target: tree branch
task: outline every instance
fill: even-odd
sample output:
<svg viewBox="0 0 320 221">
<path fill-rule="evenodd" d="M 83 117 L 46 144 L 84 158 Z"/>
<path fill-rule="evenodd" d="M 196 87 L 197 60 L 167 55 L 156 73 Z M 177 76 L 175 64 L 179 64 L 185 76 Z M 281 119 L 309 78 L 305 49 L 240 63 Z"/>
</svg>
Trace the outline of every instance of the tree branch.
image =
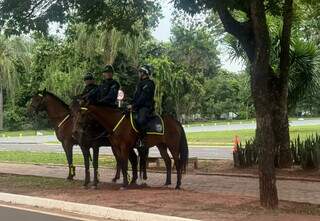
<svg viewBox="0 0 320 221">
<path fill-rule="evenodd" d="M 283 23 L 282 34 L 280 42 L 281 47 L 280 58 L 280 76 L 281 80 L 285 83 L 288 79 L 288 76 L 290 64 L 290 58 L 289 54 L 290 48 L 291 30 L 292 26 L 293 8 L 293 0 L 285 0 L 285 2 L 283 8 Z"/>
<path fill-rule="evenodd" d="M 36 4 L 32 6 L 34 7 L 32 7 L 30 12 L 26 15 L 26 18 L 30 18 L 33 13 L 34 13 L 35 9 L 39 6 L 45 1 L 47 0 L 39 0 L 39 1 L 35 3 Z"/>
<path fill-rule="evenodd" d="M 257 57 L 256 60 L 261 59 L 265 61 L 265 64 L 269 64 L 270 59 L 271 43 L 269 31 L 266 19 L 266 15 L 264 5 L 262 0 L 253 0 L 251 4 L 251 13 L 252 25 L 254 34 L 256 50 Z"/>
<path fill-rule="evenodd" d="M 246 52 L 247 55 L 251 63 L 253 61 L 254 57 L 254 38 L 253 33 L 252 24 L 251 20 L 244 22 L 240 22 L 235 19 L 230 13 L 227 7 L 222 5 L 217 8 L 217 11 L 224 27 L 226 31 L 238 39 L 241 44 Z"/>
</svg>

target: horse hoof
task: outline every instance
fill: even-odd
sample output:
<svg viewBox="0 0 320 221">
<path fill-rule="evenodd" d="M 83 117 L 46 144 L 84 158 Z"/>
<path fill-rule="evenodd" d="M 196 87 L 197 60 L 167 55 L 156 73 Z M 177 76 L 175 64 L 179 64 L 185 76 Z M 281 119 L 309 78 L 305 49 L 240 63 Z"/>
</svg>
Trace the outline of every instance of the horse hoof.
<svg viewBox="0 0 320 221">
<path fill-rule="evenodd" d="M 73 181 L 73 176 L 69 176 L 65 179 L 67 179 L 67 181 Z"/>
<path fill-rule="evenodd" d="M 99 189 L 98 186 L 98 185 L 94 185 L 90 188 L 92 189 L 97 190 Z"/>
<path fill-rule="evenodd" d="M 181 190 L 180 186 L 176 186 L 175 189 L 177 190 Z"/>
<path fill-rule="evenodd" d="M 172 185 L 171 184 L 171 182 L 167 182 L 163 185 L 166 186 Z"/>
<path fill-rule="evenodd" d="M 112 181 L 112 183 L 117 183 L 117 179 L 115 178 L 113 178 Z"/>
<path fill-rule="evenodd" d="M 137 185 L 136 180 L 132 180 L 130 183 L 130 185 L 136 185 L 136 183 Z"/>
</svg>

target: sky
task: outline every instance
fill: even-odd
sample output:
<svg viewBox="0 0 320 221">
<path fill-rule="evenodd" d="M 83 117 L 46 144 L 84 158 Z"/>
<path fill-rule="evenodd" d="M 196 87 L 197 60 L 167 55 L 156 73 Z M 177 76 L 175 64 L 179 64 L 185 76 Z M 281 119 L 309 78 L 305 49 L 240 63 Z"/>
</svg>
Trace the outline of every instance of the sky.
<svg viewBox="0 0 320 221">
<path fill-rule="evenodd" d="M 169 0 L 163 0 L 161 4 L 162 4 L 162 11 L 164 18 L 160 20 L 159 26 L 154 30 L 153 35 L 157 40 L 162 41 L 169 41 L 170 39 L 171 19 L 172 17 L 173 7 L 172 3 L 168 3 L 171 1 Z M 244 64 L 240 61 L 235 61 L 231 60 L 226 52 L 228 50 L 224 50 L 223 46 L 220 46 L 219 48 L 221 55 L 220 53 L 220 58 L 222 66 L 222 68 L 226 69 L 226 70 L 234 72 L 238 72 L 244 69 Z"/>
</svg>

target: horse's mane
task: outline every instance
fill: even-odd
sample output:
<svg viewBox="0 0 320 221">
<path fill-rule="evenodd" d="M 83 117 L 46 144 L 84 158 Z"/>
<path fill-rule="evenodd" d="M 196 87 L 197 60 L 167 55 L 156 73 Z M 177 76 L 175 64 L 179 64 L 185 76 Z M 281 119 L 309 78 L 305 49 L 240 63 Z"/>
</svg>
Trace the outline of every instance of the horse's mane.
<svg viewBox="0 0 320 221">
<path fill-rule="evenodd" d="M 63 107 L 69 110 L 69 106 L 62 100 L 57 96 L 54 94 L 50 92 L 46 91 L 44 95 L 49 95 L 59 102 Z"/>
</svg>

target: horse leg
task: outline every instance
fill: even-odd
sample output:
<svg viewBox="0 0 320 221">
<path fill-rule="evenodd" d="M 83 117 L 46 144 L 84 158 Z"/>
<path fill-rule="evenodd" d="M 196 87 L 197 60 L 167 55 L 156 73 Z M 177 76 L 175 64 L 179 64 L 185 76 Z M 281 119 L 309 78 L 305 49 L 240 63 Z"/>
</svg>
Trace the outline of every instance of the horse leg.
<svg viewBox="0 0 320 221">
<path fill-rule="evenodd" d="M 116 183 L 118 179 L 120 179 L 121 163 L 116 153 L 114 148 L 112 146 L 111 148 L 116 160 L 116 173 L 113 179 L 112 180 L 113 183 Z"/>
<path fill-rule="evenodd" d="M 129 160 L 131 164 L 132 168 L 132 179 L 130 183 L 131 184 L 136 184 L 136 182 L 138 178 L 138 171 L 137 173 L 138 161 L 137 156 L 133 148 L 131 148 L 129 154 Z"/>
<path fill-rule="evenodd" d="M 160 145 L 159 147 L 158 145 L 158 149 L 160 153 L 160 154 L 163 159 L 165 163 L 167 173 L 166 176 L 166 180 L 165 185 L 168 186 L 166 185 L 171 185 L 171 176 L 172 164 L 171 159 L 167 151 L 167 150 L 166 146 L 162 145 Z"/>
<path fill-rule="evenodd" d="M 96 190 L 98 188 L 99 178 L 98 167 L 99 151 L 99 147 L 94 147 L 93 150 L 93 160 L 94 174 L 94 178 L 93 185 Z"/>
<path fill-rule="evenodd" d="M 123 176 L 123 188 L 126 188 L 128 185 L 128 157 L 129 153 L 128 149 L 125 148 L 125 146 L 121 146 L 123 147 L 119 150 L 121 150 L 120 159 L 121 165 Z"/>
<path fill-rule="evenodd" d="M 174 155 L 174 161 L 177 172 L 177 181 L 175 189 L 180 189 L 182 176 L 182 172 L 180 160 L 177 154 L 175 157 Z"/>
<path fill-rule="evenodd" d="M 83 154 L 85 167 L 85 178 L 84 185 L 82 185 L 86 188 L 90 182 L 90 161 L 89 163 L 90 152 L 89 148 L 85 147 L 80 146 Z"/>
<path fill-rule="evenodd" d="M 63 142 L 63 145 L 62 145 L 65 152 L 68 164 L 69 170 L 69 171 L 68 175 L 67 180 L 73 180 L 73 178 L 75 175 L 75 167 L 73 165 L 73 144 L 70 142 Z"/>
<path fill-rule="evenodd" d="M 139 169 L 140 171 L 139 176 L 142 181 L 143 179 L 143 184 L 146 179 L 147 181 L 147 161 L 149 152 L 149 148 L 146 148 L 142 150 L 143 149 L 138 148 L 139 158 Z"/>
</svg>

